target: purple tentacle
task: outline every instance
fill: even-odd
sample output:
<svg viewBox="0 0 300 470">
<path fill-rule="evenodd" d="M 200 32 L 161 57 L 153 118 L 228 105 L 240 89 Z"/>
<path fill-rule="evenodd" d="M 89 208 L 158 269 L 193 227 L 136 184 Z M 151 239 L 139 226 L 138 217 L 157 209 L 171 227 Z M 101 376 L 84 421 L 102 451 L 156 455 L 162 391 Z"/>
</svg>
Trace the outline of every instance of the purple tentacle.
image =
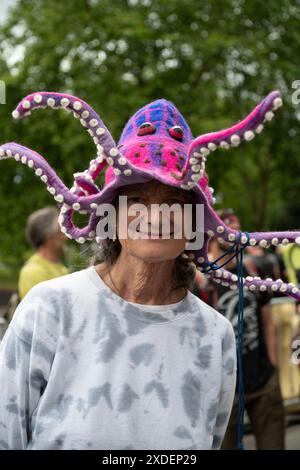
<svg viewBox="0 0 300 470">
<path fill-rule="evenodd" d="M 237 146 L 244 140 L 248 141 L 252 140 L 255 136 L 263 130 L 263 123 L 272 119 L 274 115 L 273 111 L 282 106 L 282 101 L 279 91 L 273 91 L 259 104 L 254 109 L 244 120 L 227 129 L 202 135 L 193 140 L 188 150 L 189 160 L 186 166 L 186 175 L 182 185 L 187 185 L 186 189 L 193 187 L 204 174 L 206 157 L 211 151 L 215 151 L 218 147 L 226 149 Z"/>
<path fill-rule="evenodd" d="M 33 93 L 25 97 L 18 105 L 16 109 L 12 114 L 15 119 L 21 118 L 29 114 L 35 109 L 49 107 L 53 109 L 59 109 L 61 108 L 73 113 L 74 117 L 78 118 L 81 124 L 85 127 L 92 138 L 97 148 L 97 157 L 91 161 L 89 167 L 86 171 L 87 175 L 91 176 L 94 181 L 107 163 L 114 168 L 116 176 L 123 174 L 129 177 L 134 169 L 125 157 L 119 151 L 110 133 L 103 123 L 98 114 L 94 111 L 92 107 L 82 100 L 74 96 L 62 93 L 44 92 L 37 93 Z"/>
<path fill-rule="evenodd" d="M 94 211 L 90 216 L 89 222 L 87 226 L 80 229 L 74 226 L 72 222 L 72 217 L 73 209 L 78 210 L 82 207 L 82 202 L 83 198 L 78 194 L 69 190 L 60 179 L 44 158 L 36 152 L 18 144 L 14 143 L 7 143 L 0 146 L 0 159 L 13 158 L 17 161 L 27 165 L 34 170 L 36 175 L 40 177 L 41 181 L 47 186 L 47 190 L 51 193 L 59 204 L 63 204 L 59 218 L 59 222 L 64 233 L 71 238 L 76 239 L 79 243 L 83 243 L 87 239 L 92 239 L 94 235 L 93 231 L 98 219 Z"/>
<path fill-rule="evenodd" d="M 80 119 L 80 123 L 84 126 L 92 137 L 97 149 L 97 157 L 90 161 L 88 169 L 84 171 L 85 176 L 81 180 L 82 185 L 91 187 L 91 184 L 82 182 L 84 178 L 88 181 L 96 179 L 99 174 L 107 164 L 112 166 L 116 177 L 131 176 L 134 171 L 134 167 L 130 163 L 119 151 L 111 135 L 96 112 L 84 101 L 74 96 L 66 94 L 49 92 L 37 92 L 26 96 L 18 105 L 12 114 L 14 118 L 18 119 L 28 115 L 35 109 L 49 107 L 55 109 L 61 108 L 73 113 L 74 117 Z M 89 194 L 86 198 L 82 198 L 80 202 L 80 208 L 78 204 L 73 208 L 77 210 L 83 209 L 88 210 L 95 209 L 96 205 L 96 200 L 100 193 L 92 193 L 87 190 L 82 191 L 76 182 L 71 191 L 76 194 L 86 195 Z M 94 189 L 98 188 L 95 184 Z"/>
<path fill-rule="evenodd" d="M 89 165 L 97 166 L 102 164 L 103 158 L 103 152 L 107 157 L 113 149 L 116 151 L 116 145 L 111 135 L 96 112 L 94 111 L 92 107 L 82 100 L 74 96 L 62 93 L 46 92 L 37 92 L 29 95 L 23 98 L 11 115 L 16 119 L 21 118 L 30 114 L 32 110 L 47 107 L 54 109 L 59 109 L 61 108 L 73 113 L 74 117 L 79 119 L 83 127 L 85 127 L 88 132 L 91 136 L 97 148 L 97 153 L 101 161 L 95 160 Z M 92 171 L 90 167 L 87 171 L 91 174 L 92 178 L 100 172 L 96 167 Z"/>
<path fill-rule="evenodd" d="M 240 239 L 240 245 L 247 244 L 248 238 L 244 232 L 240 237 L 240 232 L 229 227 L 223 222 L 213 210 L 212 208 L 207 205 L 205 207 L 206 214 L 205 215 L 205 225 L 206 233 L 211 237 L 217 237 L 228 242 L 235 242 Z M 249 243 L 251 246 L 260 245 L 261 247 L 268 248 L 271 244 L 275 246 L 280 245 L 286 245 L 290 243 L 296 243 L 300 246 L 300 230 L 296 231 L 289 231 L 267 232 L 251 232 L 248 234 L 249 238 Z"/>
<path fill-rule="evenodd" d="M 200 179 L 204 177 L 205 169 L 206 156 L 203 155 L 195 151 L 191 157 L 187 161 L 183 170 L 184 178 L 180 187 L 188 190 L 194 187 L 198 183 Z"/>
<path fill-rule="evenodd" d="M 0 146 L 0 159 L 13 158 L 17 161 L 27 165 L 34 170 L 36 175 L 40 177 L 41 181 L 46 185 L 49 192 L 53 195 L 55 200 L 60 203 L 64 202 L 71 206 L 78 204 L 80 199 L 77 195 L 72 193 L 61 180 L 45 159 L 38 153 L 17 143 L 12 142 L 10 143 L 6 143 Z"/>
<path fill-rule="evenodd" d="M 209 205 L 205 205 L 205 228 L 207 237 L 217 237 L 220 241 L 235 242 L 239 241 L 240 246 L 248 244 L 253 246 L 258 243 L 260 246 L 267 247 L 272 243 L 274 245 L 293 243 L 300 244 L 300 231 L 288 232 L 271 232 L 251 233 L 247 234 L 230 228 L 222 221 Z M 245 289 L 256 292 L 260 291 L 281 292 L 300 301 L 300 290 L 292 284 L 285 284 L 282 280 L 262 279 L 256 276 L 255 277 L 247 276 L 243 281 Z M 205 273 L 212 279 L 236 290 L 238 285 L 237 281 L 238 279 L 236 275 L 222 268 Z M 196 262 L 202 271 L 202 266 L 208 262 L 207 245 L 204 245 L 201 254 L 197 253 Z"/>
<path fill-rule="evenodd" d="M 300 300 L 300 291 L 297 287 L 290 283 L 289 284 L 285 283 L 280 279 L 276 280 L 273 280 L 269 278 L 264 280 L 257 276 L 254 277 L 250 276 L 245 277 L 247 278 L 243 278 L 243 284 L 244 288 L 254 292 L 263 292 L 267 291 L 272 292 L 280 292 L 292 297 L 297 300 Z M 212 280 L 225 286 L 228 286 L 233 289 L 237 289 L 238 285 L 238 279 L 237 275 L 230 272 L 220 267 L 219 269 L 211 271 L 207 274 Z"/>
<path fill-rule="evenodd" d="M 206 234 L 210 237 L 218 237 L 223 240 L 234 242 L 237 240 L 240 235 L 240 232 L 229 227 L 221 220 L 213 209 L 207 204 L 205 206 L 205 228 Z M 241 244 L 247 243 L 248 239 L 245 235 L 241 235 Z"/>
<path fill-rule="evenodd" d="M 249 239 L 249 244 L 252 246 L 258 245 L 264 248 L 268 248 L 271 245 L 275 246 L 282 245 L 287 245 L 291 243 L 297 243 L 300 247 L 300 231 L 281 231 L 279 232 L 253 232 L 248 233 Z M 216 220 L 214 225 L 210 227 L 206 226 L 206 229 L 209 236 L 214 237 L 214 236 L 228 242 L 235 242 L 240 239 L 240 245 L 246 244 L 248 240 L 246 233 L 242 233 L 240 237 L 240 232 L 232 229 L 225 224 L 220 220 Z"/>
<path fill-rule="evenodd" d="M 86 172 L 79 172 L 74 174 L 74 178 L 76 191 L 75 190 L 76 194 L 83 194 L 86 196 L 88 196 L 92 194 L 98 194 L 100 191 L 99 187 L 95 184 L 93 179 L 91 175 Z"/>
<path fill-rule="evenodd" d="M 218 146 L 222 148 L 228 148 L 232 146 L 237 146 L 244 140 L 251 141 L 255 136 L 254 132 L 259 133 L 262 131 L 264 122 L 269 121 L 273 118 L 273 114 L 272 110 L 275 110 L 282 105 L 282 101 L 279 91 L 273 91 L 263 99 L 245 119 L 231 127 L 227 129 L 216 132 L 206 134 L 198 137 L 192 143 L 189 150 L 189 154 L 195 151 L 199 151 L 202 155 L 208 155 L 209 151 L 214 151 Z M 222 144 L 224 141 L 227 145 Z M 208 145 L 212 143 L 213 145 Z"/>
<path fill-rule="evenodd" d="M 249 233 L 250 239 L 250 244 L 254 246 L 256 243 L 262 247 L 266 248 L 271 245 L 275 246 L 280 245 L 287 245 L 291 243 L 297 243 L 300 247 L 300 230 L 296 231 L 290 231 L 268 232 L 257 232 Z"/>
<path fill-rule="evenodd" d="M 6 143 L 0 146 L 0 159 L 13 158 L 17 161 L 27 165 L 35 171 L 35 173 L 47 187 L 48 191 L 53 195 L 55 200 L 60 203 L 65 203 L 77 211 L 96 211 L 97 207 L 97 202 L 101 196 L 101 192 L 95 192 L 99 190 L 96 185 L 93 185 L 93 191 L 91 191 L 92 183 L 89 179 L 89 175 L 86 173 L 84 178 L 90 183 L 88 192 L 83 191 L 81 186 L 84 182 L 79 178 L 79 183 L 76 183 L 71 191 L 62 181 L 44 158 L 38 153 L 17 143 L 12 142 Z M 125 164 L 122 156 L 118 152 L 119 160 L 115 166 L 114 170 L 119 176 L 120 184 L 126 184 L 125 181 L 133 170 L 126 158 Z M 110 193 L 108 190 L 107 194 L 109 198 Z M 125 168 L 123 171 L 119 168 Z"/>
<path fill-rule="evenodd" d="M 208 256 L 208 252 L 209 236 L 206 234 L 204 234 L 204 242 L 202 248 L 199 250 L 186 250 L 186 254 L 193 260 L 197 267 L 198 266 L 201 270 L 202 265 L 209 262 Z"/>
<path fill-rule="evenodd" d="M 15 160 L 27 165 L 34 170 L 36 175 L 40 177 L 41 181 L 47 186 L 47 190 L 52 194 L 55 200 L 60 204 L 64 203 L 71 209 L 81 212 L 88 211 L 94 214 L 88 226 L 80 232 L 76 232 L 76 236 L 81 237 L 85 236 L 94 229 L 91 224 L 97 216 L 95 215 L 98 205 L 96 202 L 101 196 L 101 191 L 87 196 L 85 194 L 91 192 L 91 185 L 88 192 L 84 190 L 80 187 L 81 181 L 79 177 L 79 185 L 71 190 L 65 185 L 43 157 L 35 151 L 16 143 L 12 142 L 13 143 L 6 143 L 0 146 L 0 160 L 8 158 L 14 158 Z M 95 184 L 92 191 L 98 189 Z M 107 197 L 112 196 L 108 190 Z M 71 227 L 68 225 L 67 230 Z"/>
<path fill-rule="evenodd" d="M 88 223 L 85 227 L 81 228 L 76 227 L 73 223 L 73 210 L 67 204 L 63 204 L 61 208 L 60 215 L 58 219 L 59 223 L 61 227 L 61 231 L 69 238 L 74 239 L 79 243 L 83 243 L 87 240 L 91 240 L 95 238 L 96 233 L 95 230 L 97 223 L 99 219 L 94 212 L 91 213 L 89 219 Z"/>
</svg>

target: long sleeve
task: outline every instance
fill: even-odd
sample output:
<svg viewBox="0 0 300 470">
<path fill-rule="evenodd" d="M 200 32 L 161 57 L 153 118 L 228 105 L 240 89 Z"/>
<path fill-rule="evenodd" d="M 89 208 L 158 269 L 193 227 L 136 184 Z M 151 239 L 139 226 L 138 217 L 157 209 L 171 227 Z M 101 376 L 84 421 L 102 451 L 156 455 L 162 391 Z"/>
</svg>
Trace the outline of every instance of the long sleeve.
<svg viewBox="0 0 300 470">
<path fill-rule="evenodd" d="M 39 327 L 49 313 L 45 308 L 45 300 L 42 305 L 43 290 L 37 285 L 22 301 L 17 308 L 12 321 L 8 328 L 0 345 L 0 388 L 1 392 L 0 407 L 0 449 L 26 449 L 31 437 L 31 419 L 47 383 L 47 379 L 53 358 L 53 345 L 45 335 L 46 329 Z M 49 327 L 50 317 L 47 321 Z"/>
<path fill-rule="evenodd" d="M 212 449 L 220 449 L 228 424 L 231 412 L 234 398 L 236 385 L 237 361 L 236 350 L 236 344 L 234 331 L 232 325 L 228 322 L 227 330 L 223 339 L 222 346 L 222 353 L 223 357 L 222 364 L 222 388 L 219 400 L 219 403 L 215 426 Z"/>
</svg>

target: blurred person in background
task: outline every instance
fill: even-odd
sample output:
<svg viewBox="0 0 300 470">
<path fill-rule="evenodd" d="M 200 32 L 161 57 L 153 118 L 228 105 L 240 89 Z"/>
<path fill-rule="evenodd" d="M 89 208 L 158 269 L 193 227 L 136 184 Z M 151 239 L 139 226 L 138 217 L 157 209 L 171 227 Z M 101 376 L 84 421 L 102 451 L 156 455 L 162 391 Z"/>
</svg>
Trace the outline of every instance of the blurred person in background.
<svg viewBox="0 0 300 470">
<path fill-rule="evenodd" d="M 248 271 L 253 275 L 259 276 L 263 279 L 270 277 L 277 279 L 282 277 L 282 274 L 280 264 L 278 258 L 274 253 L 268 252 L 262 247 L 258 245 L 254 246 L 250 245 L 246 247 L 244 259 L 245 265 Z M 232 209 L 227 209 L 223 210 L 219 210 L 219 214 L 226 224 L 231 226 L 232 229 L 239 230 L 241 228 L 239 220 Z"/>
<path fill-rule="evenodd" d="M 278 264 L 280 271 L 280 279 L 284 280 L 282 281 L 286 283 L 288 283 L 289 282 L 287 270 L 285 262 L 283 255 L 283 252 L 285 248 L 283 245 L 277 245 L 279 246 L 271 247 L 270 247 L 273 252 L 274 256 L 276 256 Z"/>
<path fill-rule="evenodd" d="M 244 289 L 244 334 L 243 357 L 243 367 L 245 398 L 245 405 L 256 441 L 257 449 L 284 449 L 284 411 L 279 383 L 277 351 L 277 334 L 275 325 L 272 319 L 269 304 L 272 295 L 265 292 L 255 293 Z M 238 292 L 220 284 L 211 283 L 208 290 L 209 294 L 208 303 L 232 322 L 237 337 Z M 238 399 L 237 392 L 227 430 L 222 445 L 222 449 L 234 449 L 236 445 L 236 434 Z M 224 242 L 222 243 L 215 237 L 210 244 L 210 259 L 214 260 L 225 253 L 231 244 Z M 239 230 L 241 226 L 238 219 L 231 209 L 219 211 L 219 217 L 232 228 Z M 237 274 L 236 257 L 223 267 L 232 272 Z M 244 264 L 244 278 L 250 274 L 248 268 Z"/>
<path fill-rule="evenodd" d="M 287 272 L 288 281 L 296 285 L 300 286 L 300 246 L 296 245 L 289 244 L 283 248 L 282 253 Z"/>
<path fill-rule="evenodd" d="M 290 244 L 282 248 L 282 254 L 286 269 L 288 281 L 294 284 L 300 288 L 300 246 Z M 297 313 L 300 314 L 300 302 L 296 302 Z"/>
<path fill-rule="evenodd" d="M 247 246 L 246 250 L 245 259 L 245 263 L 248 269 L 263 279 L 270 278 L 281 279 L 281 272 L 277 256 L 275 254 L 267 252 L 263 247 L 257 245 L 255 246 Z"/>
<path fill-rule="evenodd" d="M 263 279 L 269 279 L 267 278 L 278 279 L 282 279 L 283 282 L 289 282 L 286 276 L 286 271 L 284 266 L 282 257 L 279 251 L 268 252 L 262 247 L 258 245 L 254 246 L 248 245 L 245 250 L 244 262 L 249 272 L 253 276 L 258 276 Z M 274 297 L 285 297 L 284 292 L 276 291 L 272 293 Z"/>
<path fill-rule="evenodd" d="M 59 212 L 57 208 L 53 207 L 45 207 L 34 212 L 28 217 L 26 228 L 26 237 L 28 242 L 34 250 L 34 254 L 29 258 L 20 271 L 18 285 L 19 298 L 22 300 L 26 294 L 32 287 L 40 282 L 67 274 L 69 271 L 67 267 L 63 265 L 60 261 L 66 251 L 66 237 L 61 231 L 58 221 Z"/>
</svg>

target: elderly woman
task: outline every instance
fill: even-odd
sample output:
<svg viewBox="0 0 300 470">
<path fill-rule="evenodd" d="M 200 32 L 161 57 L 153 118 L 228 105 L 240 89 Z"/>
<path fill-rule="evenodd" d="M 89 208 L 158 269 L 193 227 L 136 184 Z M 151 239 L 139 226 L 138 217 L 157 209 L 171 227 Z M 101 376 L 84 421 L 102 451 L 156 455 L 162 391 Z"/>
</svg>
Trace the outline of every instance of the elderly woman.
<svg viewBox="0 0 300 470">
<path fill-rule="evenodd" d="M 175 239 L 171 220 L 169 238 L 163 238 L 161 231 L 152 239 L 149 225 L 149 238 L 133 238 L 110 240 L 102 252 L 103 261 L 78 272 L 40 283 L 30 291 L 19 306 L 2 345 L 0 374 L 1 396 L 0 412 L 1 418 L 0 447 L 12 449 L 207 449 L 219 447 L 225 431 L 232 404 L 235 382 L 235 342 L 230 322 L 188 291 L 195 273 L 190 259 L 182 257 L 187 239 Z M 128 197 L 128 207 L 135 201 L 147 205 L 154 203 L 190 203 L 189 192 L 154 182 L 149 182 L 143 185 L 124 186 L 122 193 Z"/>
<path fill-rule="evenodd" d="M 76 184 L 71 192 L 55 195 L 63 210 L 60 219 L 63 232 L 81 242 L 82 229 L 75 228 L 68 219 L 73 210 L 95 208 L 91 201 L 98 197 L 89 174 L 95 175 L 95 164 L 109 163 L 105 181 L 106 194 L 97 204 L 111 202 L 116 209 L 116 235 L 103 242 L 103 233 L 95 239 L 101 244 L 100 259 L 83 270 L 42 282 L 32 288 L 20 304 L 1 344 L 0 357 L 0 449 L 216 449 L 220 447 L 230 415 L 236 383 L 236 352 L 233 328 L 228 320 L 189 291 L 195 276 L 195 265 L 185 250 L 190 237 L 184 229 L 180 238 L 176 232 L 178 222 L 170 211 L 169 230 L 167 234 L 160 218 L 154 222 L 150 216 L 145 224 L 139 224 L 134 237 L 128 228 L 125 238 L 120 236 L 123 221 L 129 227 L 133 217 L 130 208 L 137 203 L 144 206 L 148 215 L 154 204 L 176 205 L 182 208 L 191 203 L 195 213 L 198 200 L 191 184 L 179 185 L 176 178 L 170 181 L 161 175 L 177 175 L 172 153 L 183 148 L 179 140 L 184 121 L 174 106 L 162 99 L 149 106 L 163 107 L 166 120 L 166 105 L 172 125 L 171 131 L 157 142 L 162 150 L 164 140 L 171 161 L 160 166 L 159 171 L 146 169 L 141 165 L 137 171 L 138 177 L 133 179 L 134 165 L 128 168 L 125 157 L 120 157 L 119 162 L 125 169 L 110 166 L 109 154 L 116 158 L 116 152 L 104 147 L 105 162 L 100 158 L 89 171 L 76 177 Z M 30 158 L 38 176 L 46 175 L 49 188 L 60 187 L 44 160 L 37 165 L 37 154 L 15 143 L 9 147 L 1 146 L 8 157 L 21 153 L 23 161 Z M 25 109 L 59 100 L 57 95 L 44 92 L 27 99 Z M 140 126 L 137 139 L 142 148 L 147 142 L 145 129 L 154 130 L 148 124 Z M 80 101 L 69 96 L 63 105 L 78 111 Z M 161 117 L 153 114 L 152 119 L 158 133 Z M 135 148 L 130 158 L 133 162 L 139 158 Z M 120 196 L 127 197 L 126 206 L 120 204 Z M 180 225 L 184 227 L 186 221 L 182 215 Z M 199 185 L 198 196 L 204 194 Z M 95 237 L 88 226 L 90 238 Z M 85 196 L 90 206 L 83 204 Z"/>
</svg>

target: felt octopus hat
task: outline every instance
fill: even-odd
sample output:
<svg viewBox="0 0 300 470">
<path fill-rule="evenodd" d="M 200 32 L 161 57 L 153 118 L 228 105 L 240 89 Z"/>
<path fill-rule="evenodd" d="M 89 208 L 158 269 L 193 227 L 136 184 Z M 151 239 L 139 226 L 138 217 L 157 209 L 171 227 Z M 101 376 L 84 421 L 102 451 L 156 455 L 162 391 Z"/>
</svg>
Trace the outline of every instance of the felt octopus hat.
<svg viewBox="0 0 300 470">
<path fill-rule="evenodd" d="M 164 99 L 157 100 L 143 107 L 133 115 L 125 126 L 118 144 L 118 146 L 99 116 L 89 104 L 74 96 L 60 93 L 46 92 L 36 92 L 25 97 L 11 115 L 17 119 L 28 115 L 35 109 L 49 107 L 54 109 L 63 108 L 77 118 L 93 139 L 97 149 L 96 157 L 90 161 L 88 168 L 81 172 L 74 174 L 74 185 L 69 189 L 58 176 L 45 159 L 35 151 L 13 142 L 0 145 L 0 159 L 10 157 L 30 167 L 46 186 L 60 207 L 59 222 L 63 233 L 80 243 L 95 239 L 100 242 L 95 232 L 99 217 L 96 213 L 99 204 L 112 202 L 116 195 L 119 187 L 130 184 L 147 182 L 155 179 L 163 183 L 189 191 L 194 191 L 196 202 L 204 205 L 204 243 L 201 249 L 187 252 L 200 270 L 207 272 L 207 266 L 211 264 L 208 258 L 208 246 L 209 238 L 215 236 L 240 247 L 257 244 L 266 248 L 272 245 L 295 243 L 300 244 L 300 231 L 262 232 L 247 233 L 234 230 L 227 226 L 218 216 L 213 208 L 213 188 L 209 187 L 205 164 L 208 155 L 216 150 L 236 147 L 244 141 L 250 141 L 263 130 L 264 123 L 273 119 L 273 112 L 283 104 L 279 91 L 273 91 L 260 102 L 246 118 L 229 128 L 221 131 L 209 133 L 193 138 L 191 131 L 184 118 L 172 103 Z M 295 285 L 285 283 L 281 280 L 263 279 L 248 276 L 242 280 L 245 289 L 253 291 L 278 291 L 300 300 L 300 291 Z M 238 279 L 236 275 L 216 266 L 206 274 L 215 281 L 236 289 L 238 285 Z M 81 228 L 75 226 L 72 219 L 74 211 L 88 213 L 89 219 L 87 225 Z M 101 189 L 97 184 L 97 177 L 105 170 L 105 183 Z"/>
</svg>

